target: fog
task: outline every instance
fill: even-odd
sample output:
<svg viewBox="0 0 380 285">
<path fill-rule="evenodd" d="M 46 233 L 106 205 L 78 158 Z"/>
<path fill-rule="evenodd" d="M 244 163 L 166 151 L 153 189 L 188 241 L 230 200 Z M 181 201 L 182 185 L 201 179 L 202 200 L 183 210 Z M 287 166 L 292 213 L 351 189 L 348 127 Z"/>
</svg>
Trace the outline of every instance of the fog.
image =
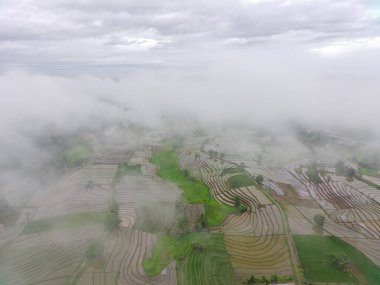
<svg viewBox="0 0 380 285">
<path fill-rule="evenodd" d="M 0 160 L 2 185 L 15 180 L 23 171 L 44 167 L 57 157 L 53 146 L 47 146 L 52 137 L 63 138 L 121 123 L 127 126 L 132 123 L 154 128 L 183 129 L 231 124 L 235 127 L 243 124 L 276 131 L 286 131 L 289 124 L 298 124 L 313 129 L 338 132 L 342 130 L 379 136 L 378 112 L 379 108 L 380 57 L 378 31 L 378 7 L 369 1 L 338 1 L 334 4 L 327 1 L 227 1 L 203 3 L 198 2 L 182 6 L 180 1 L 164 1 L 161 6 L 149 1 L 126 4 L 93 2 L 89 7 L 88 1 L 60 1 L 56 3 L 30 1 L 6 1 L 1 8 L 0 44 L 2 65 L 0 76 L 0 114 L 1 146 Z M 325 7 L 305 17 L 298 17 L 306 11 L 313 11 L 318 7 Z"/>
</svg>

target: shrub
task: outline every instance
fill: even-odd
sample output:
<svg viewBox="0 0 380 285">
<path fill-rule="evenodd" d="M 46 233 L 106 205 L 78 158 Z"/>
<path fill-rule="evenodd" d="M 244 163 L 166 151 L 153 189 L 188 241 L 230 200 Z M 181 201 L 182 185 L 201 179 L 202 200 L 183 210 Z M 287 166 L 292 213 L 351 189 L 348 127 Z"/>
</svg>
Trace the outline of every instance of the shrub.
<svg viewBox="0 0 380 285">
<path fill-rule="evenodd" d="M 322 215 L 318 214 L 314 216 L 314 221 L 318 226 L 323 227 L 325 221 L 325 217 Z"/>
<path fill-rule="evenodd" d="M 261 184 L 263 181 L 264 180 L 263 175 L 258 175 L 255 177 L 255 181 L 259 184 Z"/>
<path fill-rule="evenodd" d="M 98 241 L 93 241 L 95 242 L 92 242 L 86 252 L 86 255 L 87 259 L 91 261 L 100 257 L 103 255 L 103 248 L 102 244 Z"/>
</svg>

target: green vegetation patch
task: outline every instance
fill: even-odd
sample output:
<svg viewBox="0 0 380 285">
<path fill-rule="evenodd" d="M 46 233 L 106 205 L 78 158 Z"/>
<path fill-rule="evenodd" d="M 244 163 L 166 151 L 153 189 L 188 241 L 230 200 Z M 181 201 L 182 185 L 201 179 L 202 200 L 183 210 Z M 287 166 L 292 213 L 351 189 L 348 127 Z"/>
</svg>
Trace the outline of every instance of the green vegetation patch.
<svg viewBox="0 0 380 285">
<path fill-rule="evenodd" d="M 212 234 L 204 232 L 197 232 L 187 234 L 178 238 L 170 236 L 164 236 L 160 237 L 154 249 L 151 257 L 144 260 L 144 269 L 150 275 L 158 275 L 171 261 L 176 260 L 177 264 L 179 284 L 205 284 L 209 285 L 216 284 L 233 284 L 233 270 L 225 246 L 223 235 L 219 234 Z"/>
<path fill-rule="evenodd" d="M 229 174 L 240 173 L 242 172 L 242 169 L 235 166 L 229 166 L 231 167 L 226 167 L 222 170 L 221 175 L 222 176 Z"/>
<path fill-rule="evenodd" d="M 380 172 L 379 170 L 372 169 L 361 167 L 360 169 L 359 167 L 359 172 L 361 175 L 365 175 L 369 176 L 378 177 L 378 173 Z"/>
<path fill-rule="evenodd" d="M 85 143 L 81 143 L 71 147 L 70 149 L 63 153 L 63 159 L 66 165 L 70 166 L 71 167 L 76 167 L 81 165 L 86 162 L 90 159 L 92 153 L 91 149 L 89 145 Z"/>
<path fill-rule="evenodd" d="M 37 220 L 28 221 L 23 230 L 21 234 L 31 234 L 60 229 L 78 227 L 96 223 L 104 223 L 106 215 L 106 212 L 94 212 L 92 213 L 86 213 L 70 214 L 52 218 Z"/>
<path fill-rule="evenodd" d="M 338 282 L 353 283 L 357 282 L 351 273 L 342 270 L 331 261 L 331 254 L 346 255 L 349 259 L 350 264 L 358 270 L 367 279 L 369 284 L 380 284 L 380 268 L 378 267 L 362 253 L 352 246 L 337 237 L 327 236 L 301 235 L 295 235 L 294 238 L 304 275 L 307 281 L 312 282 Z"/>
<path fill-rule="evenodd" d="M 140 175 L 142 174 L 141 165 L 132 165 L 124 164 L 120 166 L 120 168 L 121 174 L 128 175 Z"/>
<path fill-rule="evenodd" d="M 320 177 L 318 172 L 318 168 L 316 164 L 313 164 L 309 166 L 306 172 L 306 174 L 311 181 L 316 184 L 321 183 L 322 183 L 322 181 L 321 177 Z"/>
<path fill-rule="evenodd" d="M 157 242 L 154 249 L 151 257 L 144 259 L 143 264 L 144 269 L 146 273 L 150 276 L 154 276 L 160 274 L 165 267 L 169 265 L 171 261 L 175 259 L 176 252 L 178 251 L 176 238 L 172 236 L 165 236 L 160 237 Z"/>
<path fill-rule="evenodd" d="M 219 203 L 212 197 L 208 188 L 203 182 L 196 179 L 188 174 L 188 172 L 184 171 L 179 168 L 179 161 L 175 145 L 172 143 L 168 142 L 163 145 L 161 150 L 154 155 L 151 161 L 160 166 L 159 175 L 162 179 L 174 182 L 178 187 L 182 189 L 185 201 L 191 203 L 204 203 L 205 207 L 205 213 L 207 222 L 210 226 L 219 224 L 230 214 L 235 212 L 235 208 Z"/>
<path fill-rule="evenodd" d="M 355 178 L 361 181 L 374 188 L 380 190 L 380 185 L 377 184 L 364 178 L 359 175 L 356 175 Z"/>
<path fill-rule="evenodd" d="M 240 173 L 242 174 L 238 174 L 231 177 L 227 180 L 227 184 L 228 184 L 230 188 L 238 188 L 256 185 L 255 180 L 247 174 L 245 173 Z"/>
</svg>

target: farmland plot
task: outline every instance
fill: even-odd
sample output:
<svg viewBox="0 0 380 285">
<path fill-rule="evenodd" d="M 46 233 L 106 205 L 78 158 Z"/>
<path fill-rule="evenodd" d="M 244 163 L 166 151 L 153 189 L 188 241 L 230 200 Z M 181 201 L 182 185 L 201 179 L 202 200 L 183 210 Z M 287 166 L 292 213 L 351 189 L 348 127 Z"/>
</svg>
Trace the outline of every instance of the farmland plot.
<svg viewBox="0 0 380 285">
<path fill-rule="evenodd" d="M 54 217 L 67 214 L 102 211 L 106 210 L 108 206 L 108 202 L 111 192 L 111 185 L 118 165 L 90 165 L 82 169 L 76 171 L 64 178 L 55 185 L 50 190 L 37 192 L 30 202 L 28 206 L 37 208 L 35 212 L 30 218 L 35 220 Z"/>
<path fill-rule="evenodd" d="M 137 227 L 143 227 L 145 231 L 150 229 L 155 231 L 169 229 L 172 227 L 175 220 L 176 203 L 180 195 L 180 191 L 174 184 L 163 181 L 157 178 L 155 179 L 145 176 L 124 176 L 116 187 L 115 198 L 119 207 L 119 215 L 122 221 L 122 225 L 126 227 L 130 227 L 134 226 L 137 220 Z M 154 214 L 154 211 L 160 211 L 160 214 Z M 137 215 L 139 211 L 141 214 Z"/>
<path fill-rule="evenodd" d="M 273 274 L 284 275 L 293 275 L 293 268 L 290 259 L 289 249 L 285 238 L 280 209 L 269 200 L 265 194 L 254 186 L 250 186 L 238 188 L 231 188 L 229 181 L 230 178 L 243 173 L 242 170 L 237 169 L 235 165 L 222 164 L 209 158 L 203 154 L 198 154 L 198 158 L 194 158 L 197 151 L 195 147 L 189 147 L 182 150 L 181 157 L 182 167 L 189 169 L 191 173 L 200 176 L 212 192 L 213 196 L 221 203 L 234 206 L 236 202 L 236 197 L 239 197 L 241 203 L 247 207 L 247 212 L 240 214 L 232 214 L 219 226 L 213 227 L 213 232 L 221 232 L 224 234 L 226 247 L 228 253 L 235 273 L 240 283 L 246 276 L 255 275 L 264 275 L 269 276 Z M 227 159 L 239 159 L 236 157 L 226 154 Z M 283 194 L 283 190 L 279 189 L 280 194 Z"/>
<path fill-rule="evenodd" d="M 121 285 L 128 284 L 132 284 L 136 285 L 141 284 L 163 284 L 176 285 L 175 267 L 170 266 L 161 274 L 154 277 L 150 277 L 144 272 L 143 265 L 143 260 L 146 256 L 150 256 L 156 241 L 155 235 L 138 230 L 127 228 L 123 228 L 114 232 L 108 237 L 105 247 L 104 260 L 104 264 L 102 268 L 98 268 L 89 267 L 79 280 L 78 285 L 93 285 L 94 280 L 98 280 L 96 284 L 112 285 L 117 284 Z"/>
<path fill-rule="evenodd" d="M 284 236 L 280 235 L 272 236 L 248 236 L 226 235 L 225 238 L 226 246 L 231 257 L 232 264 L 237 274 L 241 276 L 257 275 L 258 276 L 268 276 L 273 274 L 282 275 L 289 275 L 293 274 L 292 266 L 290 262 L 289 253 L 286 244 Z"/>
<path fill-rule="evenodd" d="M 60 230 L 55 232 L 51 232 L 31 235 L 24 235 L 17 238 L 6 248 L 2 252 L 0 260 L 0 266 L 4 280 L 9 284 L 20 285 L 40 283 L 55 280 L 56 284 L 63 284 L 68 281 L 74 273 L 76 269 L 82 262 L 86 251 L 89 245 L 94 238 L 98 238 L 103 232 L 103 225 L 99 226 L 88 226 L 81 228 Z"/>
</svg>

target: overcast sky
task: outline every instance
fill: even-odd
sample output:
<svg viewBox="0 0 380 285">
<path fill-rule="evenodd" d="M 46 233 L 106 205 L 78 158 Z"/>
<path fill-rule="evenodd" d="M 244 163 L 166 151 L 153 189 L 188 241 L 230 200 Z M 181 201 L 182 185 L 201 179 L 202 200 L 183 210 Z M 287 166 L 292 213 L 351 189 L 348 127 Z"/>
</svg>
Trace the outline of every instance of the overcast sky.
<svg viewBox="0 0 380 285">
<path fill-rule="evenodd" d="M 3 129 L 18 129 L 27 122 L 35 122 L 34 127 L 49 124 L 62 129 L 76 128 L 94 121 L 94 117 L 105 119 L 119 117 L 114 108 L 120 109 L 122 117 L 129 110 L 129 117 L 139 121 L 155 121 L 157 117 L 166 112 L 190 113 L 204 119 L 216 121 L 240 119 L 262 123 L 292 120 L 350 127 L 366 127 L 380 133 L 378 121 L 380 105 L 380 1 L 359 0 L 171 0 L 0 0 L 0 104 L 3 108 L 0 123 Z"/>
<path fill-rule="evenodd" d="M 197 0 L 188 1 L 182 0 L 106 0 L 0 0 L 0 57 L 2 70 L 21 68 L 40 70 L 53 73 L 57 70 L 74 71 L 81 73 L 93 72 L 95 67 L 111 70 L 118 68 L 133 70 L 139 68 L 185 68 L 200 64 L 207 65 L 209 56 L 222 50 L 235 51 L 246 49 L 285 50 L 289 47 L 322 55 L 338 54 L 380 47 L 380 7 L 375 0 Z"/>
</svg>

